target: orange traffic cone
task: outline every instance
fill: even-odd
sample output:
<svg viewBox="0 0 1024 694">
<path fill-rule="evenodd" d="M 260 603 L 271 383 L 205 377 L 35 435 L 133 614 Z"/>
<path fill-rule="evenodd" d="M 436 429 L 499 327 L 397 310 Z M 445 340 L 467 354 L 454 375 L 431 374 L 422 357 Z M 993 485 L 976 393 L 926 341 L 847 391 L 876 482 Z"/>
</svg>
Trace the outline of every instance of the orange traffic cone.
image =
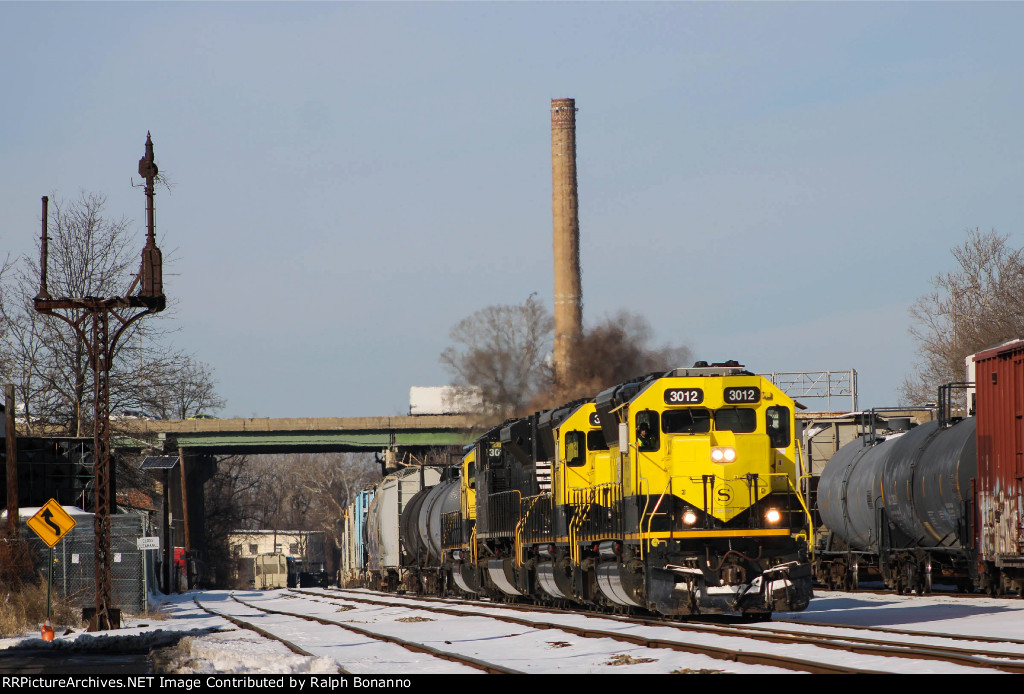
<svg viewBox="0 0 1024 694">
<path fill-rule="evenodd" d="M 51 624 L 50 620 L 46 619 L 44 624 L 41 630 L 41 638 L 45 641 L 53 641 L 54 637 L 54 631 Z"/>
</svg>

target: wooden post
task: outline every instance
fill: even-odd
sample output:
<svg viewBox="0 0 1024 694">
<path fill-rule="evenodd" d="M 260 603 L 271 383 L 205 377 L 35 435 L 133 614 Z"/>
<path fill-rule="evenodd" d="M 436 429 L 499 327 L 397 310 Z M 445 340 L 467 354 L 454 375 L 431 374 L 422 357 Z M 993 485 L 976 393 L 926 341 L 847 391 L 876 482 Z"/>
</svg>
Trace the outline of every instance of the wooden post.
<svg viewBox="0 0 1024 694">
<path fill-rule="evenodd" d="M 15 537 L 17 533 L 17 526 L 19 510 L 17 474 L 17 440 L 15 420 L 15 388 L 13 384 L 6 384 L 5 389 L 5 428 L 6 458 L 7 506 L 8 519 L 6 527 L 7 537 Z"/>
<path fill-rule="evenodd" d="M 186 590 L 192 587 L 192 580 L 189 561 L 191 551 L 190 534 L 190 520 L 187 487 L 186 458 L 184 449 L 179 448 L 179 460 L 181 483 L 181 495 L 184 530 L 184 554 L 183 558 L 185 562 L 186 574 Z"/>
</svg>

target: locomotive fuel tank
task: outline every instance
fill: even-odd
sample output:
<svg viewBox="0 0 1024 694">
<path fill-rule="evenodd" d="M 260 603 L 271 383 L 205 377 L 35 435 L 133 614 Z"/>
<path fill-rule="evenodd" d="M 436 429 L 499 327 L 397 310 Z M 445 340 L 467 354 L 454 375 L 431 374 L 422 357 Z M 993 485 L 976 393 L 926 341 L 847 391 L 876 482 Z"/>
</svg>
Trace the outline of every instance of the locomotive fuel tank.
<svg viewBox="0 0 1024 694">
<path fill-rule="evenodd" d="M 868 447 L 858 440 L 843 446 L 831 459 L 822 474 L 818 488 L 818 501 L 822 522 L 854 550 L 877 551 L 883 514 L 892 536 L 886 539 L 890 546 L 931 548 L 958 546 L 964 530 L 966 502 L 970 494 L 970 479 L 976 476 L 975 419 L 969 418 L 949 427 L 940 427 L 939 422 L 928 422 L 905 433 Z"/>
</svg>

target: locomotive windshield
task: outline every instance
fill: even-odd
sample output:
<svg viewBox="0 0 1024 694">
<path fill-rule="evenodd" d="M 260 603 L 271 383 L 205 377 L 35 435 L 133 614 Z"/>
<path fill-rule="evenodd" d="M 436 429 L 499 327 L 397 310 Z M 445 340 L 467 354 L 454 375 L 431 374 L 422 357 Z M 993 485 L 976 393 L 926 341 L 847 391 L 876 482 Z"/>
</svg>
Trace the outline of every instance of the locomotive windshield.
<svg viewBox="0 0 1024 694">
<path fill-rule="evenodd" d="M 667 409 L 662 415 L 662 432 L 670 434 L 704 434 L 710 431 L 712 418 L 717 431 L 731 431 L 737 433 L 750 433 L 755 431 L 757 426 L 756 410 L 748 408 L 722 408 L 713 412 L 705 408 Z"/>
<path fill-rule="evenodd" d="M 755 431 L 757 426 L 756 410 L 747 408 L 724 408 L 716 411 L 714 417 L 716 430 L 723 431 L 731 431 L 737 433 L 750 433 Z"/>
<path fill-rule="evenodd" d="M 711 414 L 707 408 L 686 408 L 669 410 L 663 412 L 662 425 L 664 433 L 707 433 L 710 429 Z"/>
<path fill-rule="evenodd" d="M 587 451 L 605 451 L 608 447 L 602 430 L 598 429 L 587 432 Z"/>
</svg>

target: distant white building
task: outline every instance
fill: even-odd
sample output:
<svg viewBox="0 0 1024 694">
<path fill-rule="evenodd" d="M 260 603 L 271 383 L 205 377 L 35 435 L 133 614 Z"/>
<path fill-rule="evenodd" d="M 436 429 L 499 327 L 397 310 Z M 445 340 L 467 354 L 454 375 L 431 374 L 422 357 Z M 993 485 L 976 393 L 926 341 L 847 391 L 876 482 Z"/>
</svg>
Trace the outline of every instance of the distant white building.
<svg viewBox="0 0 1024 694">
<path fill-rule="evenodd" d="M 323 531 L 263 530 L 236 530 L 228 534 L 228 542 L 233 559 L 246 559 L 269 554 L 282 554 L 294 560 L 299 571 L 312 572 L 320 572 L 325 570 L 325 535 Z"/>
<path fill-rule="evenodd" d="M 483 404 L 482 391 L 477 387 L 438 386 L 432 387 L 412 386 L 410 390 L 410 404 L 409 415 L 415 415 L 471 414 L 481 412 Z"/>
</svg>

